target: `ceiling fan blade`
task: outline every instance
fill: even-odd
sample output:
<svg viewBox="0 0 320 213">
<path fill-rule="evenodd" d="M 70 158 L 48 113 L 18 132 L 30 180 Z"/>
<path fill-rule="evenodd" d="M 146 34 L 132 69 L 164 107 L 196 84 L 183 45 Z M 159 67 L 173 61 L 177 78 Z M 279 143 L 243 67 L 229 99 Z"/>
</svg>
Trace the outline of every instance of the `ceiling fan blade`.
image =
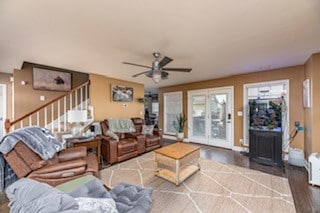
<svg viewBox="0 0 320 213">
<path fill-rule="evenodd" d="M 133 63 L 127 62 L 123 62 L 123 64 L 131 65 L 141 67 L 148 68 L 152 68 L 149 66 L 141 65 Z"/>
<path fill-rule="evenodd" d="M 172 61 L 174 60 L 166 56 L 160 61 L 159 66 L 162 67 L 163 67 Z"/>
<path fill-rule="evenodd" d="M 147 70 L 149 71 L 143 71 L 145 72 L 138 73 L 132 76 L 132 77 L 136 77 L 143 74 L 148 74 L 148 72 L 152 73 L 152 70 Z"/>
<path fill-rule="evenodd" d="M 164 68 L 161 70 L 170 71 L 185 72 L 191 72 L 192 69 L 190 68 Z"/>
</svg>

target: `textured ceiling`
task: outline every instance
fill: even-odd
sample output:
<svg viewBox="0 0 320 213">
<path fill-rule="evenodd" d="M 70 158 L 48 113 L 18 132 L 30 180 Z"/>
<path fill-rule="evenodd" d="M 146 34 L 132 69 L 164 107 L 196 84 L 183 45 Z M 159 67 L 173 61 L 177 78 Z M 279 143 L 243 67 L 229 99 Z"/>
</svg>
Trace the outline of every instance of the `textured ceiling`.
<svg viewBox="0 0 320 213">
<path fill-rule="evenodd" d="M 95 0 L 79 0 L 75 1 L 67 0 L 0 0 L 0 72 L 12 72 L 14 68 L 20 68 L 23 61 L 27 61 L 52 66 L 106 75 L 112 77 L 145 84 L 147 89 L 222 77 L 242 73 L 303 64 L 312 53 L 320 52 L 320 0 L 270 0 L 266 1 L 256 0 L 230 0 L 226 1 L 210 0 L 195 1 L 191 0 L 128 0 L 124 1 L 114 0 L 107 1 Z M 170 72 L 169 79 L 155 85 L 151 79 L 144 76 L 136 78 L 130 76 L 146 69 L 122 64 L 123 61 L 151 65 L 154 50 L 175 59 L 167 67 L 189 67 L 193 68 L 192 72 L 187 74 Z"/>
</svg>

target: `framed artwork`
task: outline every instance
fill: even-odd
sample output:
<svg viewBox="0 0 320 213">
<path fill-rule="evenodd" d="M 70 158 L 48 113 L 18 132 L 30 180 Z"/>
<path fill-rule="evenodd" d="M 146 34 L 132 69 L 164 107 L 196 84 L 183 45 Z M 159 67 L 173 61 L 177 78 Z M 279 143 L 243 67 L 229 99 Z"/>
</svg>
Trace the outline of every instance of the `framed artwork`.
<svg viewBox="0 0 320 213">
<path fill-rule="evenodd" d="M 67 72 L 56 71 L 45 69 L 37 68 L 33 68 L 33 89 L 39 90 L 60 91 L 67 91 L 71 90 L 71 73 Z"/>
<path fill-rule="evenodd" d="M 310 86 L 310 79 L 307 79 L 303 81 L 303 106 L 306 108 L 310 108 L 311 106 L 311 101 Z"/>
<path fill-rule="evenodd" d="M 128 87 L 119 85 L 116 85 L 112 84 L 111 87 L 111 93 L 112 101 L 115 102 L 132 102 L 133 100 L 133 89 L 132 87 Z"/>
</svg>

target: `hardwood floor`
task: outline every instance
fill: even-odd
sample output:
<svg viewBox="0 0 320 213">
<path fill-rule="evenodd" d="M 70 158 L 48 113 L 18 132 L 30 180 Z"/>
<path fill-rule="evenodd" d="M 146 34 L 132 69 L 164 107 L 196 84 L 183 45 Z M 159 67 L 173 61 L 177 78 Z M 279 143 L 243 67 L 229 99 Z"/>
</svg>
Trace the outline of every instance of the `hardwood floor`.
<svg viewBox="0 0 320 213">
<path fill-rule="evenodd" d="M 195 144 L 201 147 L 201 157 L 204 158 L 223 163 L 236 165 L 239 166 L 256 170 L 270 174 L 288 178 L 288 179 L 293 196 L 297 212 L 320 212 L 320 187 L 312 186 L 308 184 L 308 176 L 307 171 L 303 168 L 292 166 L 286 164 L 284 168 L 274 167 L 262 165 L 254 162 L 250 162 L 248 157 L 243 155 L 238 152 L 210 146 Z M 7 205 L 8 201 L 4 193 L 0 193 L 0 212 L 9 212 Z M 164 145 L 168 145 L 174 142 L 169 140 L 164 140 Z"/>
</svg>

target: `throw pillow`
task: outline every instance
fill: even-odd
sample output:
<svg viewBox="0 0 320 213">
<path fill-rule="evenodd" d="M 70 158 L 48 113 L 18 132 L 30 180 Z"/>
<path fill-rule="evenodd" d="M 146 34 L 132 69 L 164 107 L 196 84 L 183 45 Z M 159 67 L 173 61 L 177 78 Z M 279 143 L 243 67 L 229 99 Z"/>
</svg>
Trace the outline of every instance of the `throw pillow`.
<svg viewBox="0 0 320 213">
<path fill-rule="evenodd" d="M 144 135 L 153 135 L 154 126 L 152 125 L 143 125 L 142 128 L 142 132 L 140 132 Z"/>
<path fill-rule="evenodd" d="M 119 142 L 119 138 L 117 134 L 116 134 L 110 130 L 107 130 L 105 134 L 108 136 L 109 136 L 114 139 L 118 142 Z"/>
<path fill-rule="evenodd" d="M 107 212 L 112 213 L 118 213 L 118 212 L 116 208 L 116 204 L 114 200 L 110 198 L 98 198 L 82 197 L 78 197 L 80 198 L 75 198 L 75 199 L 79 206 L 79 210 L 83 210 L 92 211 L 99 213 L 103 213 Z"/>
</svg>

